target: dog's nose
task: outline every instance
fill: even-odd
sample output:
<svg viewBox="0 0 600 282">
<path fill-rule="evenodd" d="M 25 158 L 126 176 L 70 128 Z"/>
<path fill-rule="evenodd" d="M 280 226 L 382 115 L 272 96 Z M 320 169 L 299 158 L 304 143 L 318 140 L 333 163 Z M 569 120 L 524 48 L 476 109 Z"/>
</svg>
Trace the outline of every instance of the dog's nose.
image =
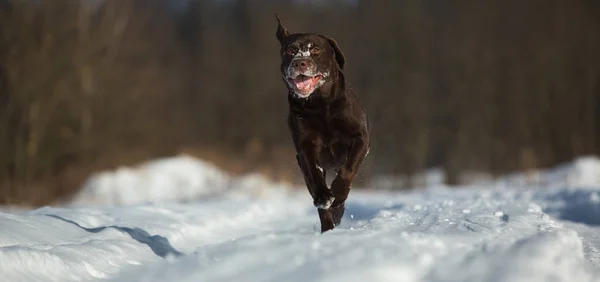
<svg viewBox="0 0 600 282">
<path fill-rule="evenodd" d="M 308 62 L 305 60 L 296 60 L 295 62 L 294 60 L 293 67 L 295 68 L 302 72 L 306 71 L 308 67 Z"/>
</svg>

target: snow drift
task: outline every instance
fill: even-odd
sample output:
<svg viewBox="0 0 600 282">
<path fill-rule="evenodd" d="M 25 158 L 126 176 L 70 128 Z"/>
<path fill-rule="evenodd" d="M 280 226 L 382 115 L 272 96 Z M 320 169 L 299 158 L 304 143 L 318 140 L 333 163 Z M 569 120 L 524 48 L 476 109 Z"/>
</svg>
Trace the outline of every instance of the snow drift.
<svg viewBox="0 0 600 282">
<path fill-rule="evenodd" d="M 128 205 L 155 202 L 165 202 L 188 201 L 219 196 L 262 196 L 264 193 L 288 189 L 285 185 L 272 183 L 261 175 L 251 174 L 236 178 L 229 175 L 210 163 L 185 155 L 161 159 L 141 164 L 134 167 L 121 167 L 113 171 L 106 171 L 94 174 L 85 182 L 81 190 L 70 200 L 70 204 L 76 206 L 107 206 Z M 269 191 L 263 188 L 268 187 Z"/>
<path fill-rule="evenodd" d="M 596 157 L 588 156 L 579 158 L 570 163 L 563 164 L 553 168 L 545 170 L 540 169 L 527 171 L 526 173 L 514 173 L 499 177 L 494 177 L 487 172 L 479 171 L 466 171 L 459 177 L 464 186 L 474 186 L 519 188 L 528 187 L 532 188 L 539 187 L 571 187 L 600 186 L 600 160 Z M 415 174 L 411 180 L 414 187 L 421 188 L 427 188 L 444 186 L 444 182 L 446 177 L 443 170 L 439 169 L 429 169 L 419 173 Z M 407 180 L 405 176 L 397 176 L 382 175 L 374 178 L 369 184 L 370 187 L 383 188 L 381 189 L 393 190 L 404 186 Z"/>
</svg>

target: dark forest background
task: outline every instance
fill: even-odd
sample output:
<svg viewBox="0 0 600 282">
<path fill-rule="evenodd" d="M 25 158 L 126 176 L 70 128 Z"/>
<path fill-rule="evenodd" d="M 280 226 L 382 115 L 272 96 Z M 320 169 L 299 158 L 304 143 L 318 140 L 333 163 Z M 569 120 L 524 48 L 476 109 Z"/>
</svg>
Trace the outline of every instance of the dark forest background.
<svg viewBox="0 0 600 282">
<path fill-rule="evenodd" d="M 426 168 L 443 167 L 448 184 L 460 183 L 462 173 L 469 170 L 486 171 L 493 175 L 544 167 L 570 160 L 579 155 L 600 154 L 600 0 L 421 0 L 304 1 L 244 0 L 215 1 L 155 0 L 0 0 L 0 203 L 41 205 L 73 192 L 92 171 L 185 152 L 211 161 L 233 173 L 262 172 L 276 179 L 294 181 L 299 177 L 286 125 L 287 93 L 278 72 L 279 46 L 275 37 L 276 11 L 291 32 L 320 32 L 336 38 L 347 58 L 346 73 L 364 103 L 373 127 L 372 150 L 362 172 L 365 179 L 378 174 L 412 175 Z"/>
</svg>

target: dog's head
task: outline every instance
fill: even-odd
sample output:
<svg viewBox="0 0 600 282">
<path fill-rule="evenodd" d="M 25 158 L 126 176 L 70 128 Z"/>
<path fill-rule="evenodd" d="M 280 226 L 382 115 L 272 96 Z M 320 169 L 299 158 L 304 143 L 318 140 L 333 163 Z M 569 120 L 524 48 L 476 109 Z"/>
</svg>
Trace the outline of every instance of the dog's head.
<svg viewBox="0 0 600 282">
<path fill-rule="evenodd" d="M 317 89 L 325 84 L 330 82 L 337 77 L 339 71 L 343 69 L 345 62 L 344 56 L 335 40 L 329 37 L 318 34 L 290 34 L 285 27 L 283 27 L 278 16 L 276 15 L 278 26 L 276 35 L 281 45 L 281 72 L 287 86 L 296 97 L 301 98 L 307 98 Z"/>
</svg>

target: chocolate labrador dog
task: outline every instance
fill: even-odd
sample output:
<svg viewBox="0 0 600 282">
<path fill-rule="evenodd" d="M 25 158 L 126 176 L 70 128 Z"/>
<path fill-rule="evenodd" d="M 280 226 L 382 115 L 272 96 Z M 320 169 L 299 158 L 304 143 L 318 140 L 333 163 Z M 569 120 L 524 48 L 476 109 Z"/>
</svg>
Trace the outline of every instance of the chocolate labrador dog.
<svg viewBox="0 0 600 282">
<path fill-rule="evenodd" d="M 340 224 L 345 209 L 344 204 L 349 194 L 351 185 L 357 174 L 362 163 L 370 148 L 369 128 L 365 112 L 360 104 L 357 96 L 351 88 L 342 71 L 345 63 L 345 58 L 336 41 L 324 35 L 309 33 L 289 33 L 277 15 L 278 26 L 276 35 L 281 45 L 281 73 L 288 90 L 289 115 L 288 124 L 297 153 L 297 161 L 319 214 L 322 233 Z M 326 181 L 326 171 L 335 171 L 336 175 L 329 190 Z"/>
</svg>

